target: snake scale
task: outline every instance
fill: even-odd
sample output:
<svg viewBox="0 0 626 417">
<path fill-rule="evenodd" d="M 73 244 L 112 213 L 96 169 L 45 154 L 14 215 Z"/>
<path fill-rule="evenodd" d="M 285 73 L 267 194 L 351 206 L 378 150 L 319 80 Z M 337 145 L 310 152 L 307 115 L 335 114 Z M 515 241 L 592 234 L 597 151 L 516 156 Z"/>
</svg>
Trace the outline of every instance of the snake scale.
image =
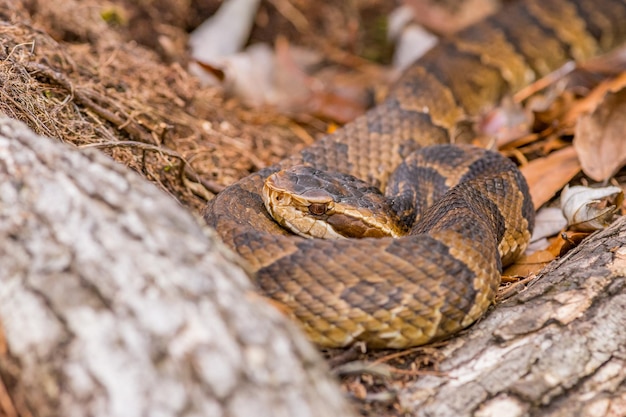
<svg viewBox="0 0 626 417">
<path fill-rule="evenodd" d="M 391 174 L 411 152 L 434 145 L 468 141 L 472 136 L 471 121 L 505 97 L 572 60 L 581 61 L 619 45 L 626 37 L 626 0 L 524 0 L 515 2 L 489 18 L 441 42 L 410 67 L 391 90 L 386 100 L 359 118 L 288 159 L 253 174 L 226 188 L 207 205 L 205 218 L 227 244 L 243 257 L 254 271 L 258 290 L 285 306 L 299 322 L 312 341 L 323 347 L 343 347 L 360 340 L 375 348 L 401 348 L 419 345 L 453 334 L 478 319 L 494 300 L 503 264 L 515 257 L 523 249 L 532 227 L 533 212 L 524 180 L 518 170 L 503 159 L 453 146 L 438 154 L 427 168 L 443 184 L 453 177 L 479 177 L 478 167 L 488 173 L 483 181 L 462 181 L 424 212 L 407 237 L 327 240 L 301 238 L 282 229 L 267 213 L 260 195 L 265 178 L 279 170 L 296 165 L 307 165 L 317 169 L 348 173 L 384 189 Z M 512 243 L 507 241 L 509 232 L 518 240 Z"/>
</svg>

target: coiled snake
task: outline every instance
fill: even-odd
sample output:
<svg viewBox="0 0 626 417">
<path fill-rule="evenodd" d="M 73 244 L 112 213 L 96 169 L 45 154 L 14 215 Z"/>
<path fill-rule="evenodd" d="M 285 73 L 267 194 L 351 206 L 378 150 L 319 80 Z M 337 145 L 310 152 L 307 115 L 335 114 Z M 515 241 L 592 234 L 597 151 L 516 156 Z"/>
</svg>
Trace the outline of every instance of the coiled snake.
<svg viewBox="0 0 626 417">
<path fill-rule="evenodd" d="M 514 165 L 496 154 L 469 147 L 447 146 L 427 149 L 432 145 L 462 142 L 472 137 L 471 120 L 507 95 L 572 59 L 581 60 L 612 48 L 626 38 L 626 1 L 611 0 L 523 0 L 431 49 L 404 74 L 385 101 L 348 125 L 280 163 L 253 174 L 225 189 L 207 206 L 205 217 L 227 244 L 248 261 L 255 272 L 259 290 L 286 306 L 314 342 L 325 347 L 340 347 L 362 340 L 372 347 L 401 348 L 423 344 L 451 334 L 476 321 L 492 303 L 499 283 L 502 264 L 510 261 L 524 249 L 532 227 L 533 210 L 523 178 Z M 384 190 L 393 172 L 408 157 L 419 160 L 417 190 L 427 191 L 417 204 L 431 206 L 417 217 L 408 236 L 397 238 L 373 238 L 330 240 L 302 238 L 285 230 L 270 217 L 261 198 L 265 178 L 283 169 L 298 165 L 350 174 Z M 442 192 L 459 180 L 461 184 Z"/>
</svg>

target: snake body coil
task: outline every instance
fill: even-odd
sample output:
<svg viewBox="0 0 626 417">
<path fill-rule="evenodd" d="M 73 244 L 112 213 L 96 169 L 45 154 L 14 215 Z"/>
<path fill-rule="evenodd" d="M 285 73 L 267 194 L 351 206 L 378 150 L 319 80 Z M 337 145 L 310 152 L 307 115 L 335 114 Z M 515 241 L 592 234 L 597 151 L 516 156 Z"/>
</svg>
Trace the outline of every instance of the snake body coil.
<svg viewBox="0 0 626 417">
<path fill-rule="evenodd" d="M 259 290 L 287 306 L 314 342 L 327 347 L 345 346 L 360 339 L 372 347 L 400 348 L 423 344 L 465 328 L 483 314 L 493 300 L 500 279 L 501 263 L 510 261 L 522 251 L 532 227 L 533 212 L 526 186 L 518 170 L 503 158 L 465 147 L 445 146 L 418 168 L 431 178 L 420 188 L 434 188 L 425 184 L 440 184 L 442 190 L 461 181 L 435 201 L 428 201 L 438 192 L 425 194 L 421 205 L 430 205 L 417 220 L 409 236 L 398 238 L 325 240 L 300 238 L 284 230 L 267 214 L 261 196 L 264 180 L 271 174 L 293 165 L 306 165 L 322 170 L 345 172 L 384 189 L 395 169 L 416 149 L 453 142 L 461 142 L 471 138 L 470 120 L 508 95 L 572 59 L 582 60 L 614 47 L 626 37 L 626 2 L 615 0 L 523 0 L 448 40 L 442 41 L 409 69 L 384 102 L 333 134 L 276 165 L 257 172 L 227 188 L 208 204 L 205 217 L 226 243 L 247 260 L 255 271 Z M 427 148 L 417 155 L 429 154 Z"/>
</svg>

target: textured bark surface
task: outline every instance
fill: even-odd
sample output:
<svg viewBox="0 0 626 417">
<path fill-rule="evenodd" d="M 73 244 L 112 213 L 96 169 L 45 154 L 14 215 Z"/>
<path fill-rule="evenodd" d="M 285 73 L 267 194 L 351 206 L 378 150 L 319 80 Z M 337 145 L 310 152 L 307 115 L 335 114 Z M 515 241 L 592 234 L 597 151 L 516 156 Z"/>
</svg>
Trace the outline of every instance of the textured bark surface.
<svg viewBox="0 0 626 417">
<path fill-rule="evenodd" d="M 443 376 L 424 376 L 402 393 L 402 403 L 411 414 L 417 416 L 476 416 L 487 417 L 548 416 L 552 417 L 593 416 L 626 416 L 626 217 L 609 228 L 591 237 L 575 250 L 549 268 L 522 292 L 500 304 L 468 333 L 449 344 L 444 354 L 447 358 L 440 366 Z"/>
<path fill-rule="evenodd" d="M 79 152 L 52 140 L 36 136 L 20 123 L 0 118 L 0 314 L 3 335 L 0 341 L 0 389 L 0 414 L 50 416 L 348 416 L 351 412 L 317 352 L 284 318 L 252 293 L 246 276 L 212 234 L 180 206 L 137 175 L 97 152 Z"/>
</svg>

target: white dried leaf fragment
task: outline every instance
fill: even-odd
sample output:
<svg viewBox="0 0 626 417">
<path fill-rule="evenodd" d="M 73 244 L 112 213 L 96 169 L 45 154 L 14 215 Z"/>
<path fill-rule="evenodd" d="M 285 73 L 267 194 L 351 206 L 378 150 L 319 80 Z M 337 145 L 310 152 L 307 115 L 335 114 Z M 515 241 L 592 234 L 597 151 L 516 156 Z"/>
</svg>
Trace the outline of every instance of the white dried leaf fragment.
<svg viewBox="0 0 626 417">
<path fill-rule="evenodd" d="M 570 187 L 566 186 L 561 195 L 561 208 L 569 226 L 573 229 L 583 231 L 592 231 L 602 229 L 606 227 L 613 221 L 615 213 L 622 204 L 624 197 L 623 190 L 619 187 L 612 186 L 600 188 L 591 188 L 583 186 L 578 186 Z"/>
<path fill-rule="evenodd" d="M 543 207 L 536 213 L 535 220 L 535 224 L 531 238 L 531 242 L 539 241 L 540 239 L 555 236 L 568 225 L 566 219 L 563 214 L 562 210 L 556 207 Z"/>
</svg>

